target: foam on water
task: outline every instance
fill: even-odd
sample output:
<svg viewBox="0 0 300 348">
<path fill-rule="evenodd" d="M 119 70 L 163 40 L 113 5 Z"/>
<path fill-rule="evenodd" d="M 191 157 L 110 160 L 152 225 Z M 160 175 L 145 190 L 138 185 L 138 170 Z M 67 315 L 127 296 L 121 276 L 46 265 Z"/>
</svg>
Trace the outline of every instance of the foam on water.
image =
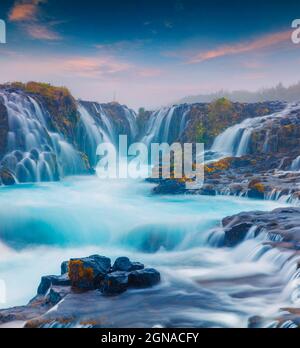
<svg viewBox="0 0 300 348">
<path fill-rule="evenodd" d="M 177 325 L 198 326 L 246 326 L 248 316 L 274 312 L 282 304 L 294 303 L 298 297 L 295 286 L 296 259 L 290 258 L 290 252 L 282 255 L 279 251 L 263 246 L 262 238 L 253 239 L 251 233 L 242 244 L 233 249 L 215 247 L 208 241 L 211 229 L 219 226 L 221 218 L 246 210 L 269 210 L 278 207 L 278 203 L 250 200 L 245 198 L 192 196 L 154 196 L 150 194 L 151 184 L 129 180 L 102 181 L 93 177 L 82 178 L 76 177 L 55 183 L 27 184 L 9 188 L 1 188 L 0 203 L 1 239 L 0 278 L 5 281 L 7 289 L 7 303 L 1 307 L 24 304 L 34 295 L 41 275 L 59 273 L 60 262 L 71 257 L 80 257 L 98 253 L 114 258 L 124 255 L 159 269 L 163 280 L 159 287 L 148 291 L 130 292 L 119 300 L 119 312 L 130 313 L 138 298 L 146 296 L 154 310 L 164 311 L 164 316 L 139 317 L 138 310 L 135 319 L 122 313 L 122 320 L 140 320 L 147 325 Z"/>
</svg>

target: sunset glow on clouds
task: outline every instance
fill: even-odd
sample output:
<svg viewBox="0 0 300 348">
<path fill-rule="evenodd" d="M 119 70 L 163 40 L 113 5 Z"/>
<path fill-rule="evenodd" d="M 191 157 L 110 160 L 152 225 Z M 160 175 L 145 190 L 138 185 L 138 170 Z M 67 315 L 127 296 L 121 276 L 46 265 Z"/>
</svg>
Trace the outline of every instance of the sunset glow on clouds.
<svg viewBox="0 0 300 348">
<path fill-rule="evenodd" d="M 38 8 L 39 4 L 44 3 L 47 1 L 45 0 L 19 0 L 14 3 L 14 4 L 9 14 L 9 20 L 14 22 L 23 21 L 35 20 L 38 14 Z"/>
<path fill-rule="evenodd" d="M 287 31 L 279 32 L 268 35 L 261 37 L 249 42 L 247 41 L 241 43 L 230 45 L 226 45 L 218 47 L 213 50 L 204 51 L 197 54 L 189 60 L 189 63 L 193 64 L 202 62 L 208 60 L 213 59 L 224 56 L 245 53 L 253 51 L 258 51 L 269 47 L 277 44 L 284 43 L 288 42 L 291 36 L 291 30 Z"/>
<path fill-rule="evenodd" d="M 17 0 L 14 4 L 10 12 L 8 17 L 11 22 L 15 22 L 19 24 L 29 36 L 34 39 L 45 40 L 60 40 L 61 36 L 54 30 L 52 29 L 52 25 L 43 23 L 42 19 L 41 10 L 39 7 L 42 4 L 47 2 L 47 0 Z"/>
<path fill-rule="evenodd" d="M 300 80 L 299 67 L 300 47 L 291 43 L 291 20 L 300 13 L 300 4 L 287 0 L 285 4 L 273 2 L 272 6 L 254 0 L 241 3 L 233 3 L 216 0 L 203 3 L 198 0 L 145 0 L 141 1 L 135 0 L 122 1 L 118 0 L 88 0 L 84 2 L 68 0 L 61 1 L 43 0 L 1 0 L 0 17 L 8 20 L 8 43 L 0 46 L 0 82 L 34 80 L 68 86 L 78 98 L 92 99 L 104 102 L 110 101 L 115 92 L 119 101 L 134 107 L 144 106 L 152 108 L 173 102 L 187 95 L 209 93 L 223 89 L 234 90 L 239 89 L 256 90 L 260 88 L 273 86 L 280 82 L 288 85 Z"/>
</svg>

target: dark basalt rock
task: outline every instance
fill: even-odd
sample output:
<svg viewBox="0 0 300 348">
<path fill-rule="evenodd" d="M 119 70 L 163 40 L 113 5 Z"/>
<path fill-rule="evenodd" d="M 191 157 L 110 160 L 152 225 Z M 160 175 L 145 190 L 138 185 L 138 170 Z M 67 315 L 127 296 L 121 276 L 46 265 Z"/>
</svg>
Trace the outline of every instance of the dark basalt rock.
<svg viewBox="0 0 300 348">
<path fill-rule="evenodd" d="M 144 288 L 153 286 L 159 283 L 160 281 L 160 273 L 154 269 L 150 268 L 145 268 L 147 269 L 131 272 L 128 277 L 129 285 L 135 287 Z"/>
<path fill-rule="evenodd" d="M 98 287 L 105 276 L 111 269 L 111 260 L 106 257 L 97 255 L 93 255 L 85 258 L 70 259 L 68 266 L 68 273 L 73 287 L 84 290 L 90 290 L 94 289 Z"/>
<path fill-rule="evenodd" d="M 32 328 L 53 326 L 53 322 L 57 320 L 57 327 L 64 327 L 69 324 L 72 327 L 78 325 L 77 316 L 83 318 L 79 321 L 84 323 L 87 317 L 91 323 L 91 327 L 103 327 L 99 320 L 99 315 L 94 312 L 95 306 L 100 305 L 102 301 L 106 301 L 105 296 L 116 296 L 123 293 L 132 287 L 146 288 L 156 285 L 160 280 L 160 273 L 153 268 L 141 269 L 145 266 L 138 262 L 131 262 L 127 257 L 121 257 L 116 260 L 115 265 L 119 267 L 130 267 L 132 269 L 140 269 L 131 272 L 119 271 L 112 271 L 110 259 L 106 257 L 97 255 L 93 255 L 85 258 L 78 258 L 63 262 L 61 266 L 61 270 L 64 274 L 60 276 L 46 276 L 42 277 L 41 282 L 38 288 L 38 294 L 25 306 L 0 310 L 0 324 L 16 321 L 27 321 L 24 327 Z M 70 281 L 67 273 L 64 272 L 68 269 L 71 275 L 75 276 L 75 283 Z M 66 308 L 72 312 L 71 316 L 66 315 Z M 50 311 L 56 304 L 58 306 L 56 311 Z M 103 277 L 99 282 L 99 274 Z M 86 288 L 87 285 L 92 288 Z"/>
<path fill-rule="evenodd" d="M 132 262 L 126 257 L 120 257 L 118 258 L 117 258 L 112 268 L 113 271 L 123 271 L 127 272 L 144 269 L 144 265 L 138 262 Z"/>
<path fill-rule="evenodd" d="M 227 229 L 225 229 L 225 237 L 224 241 L 225 245 L 229 247 L 233 247 L 243 241 L 252 226 L 250 223 L 239 223 Z"/>
<path fill-rule="evenodd" d="M 2 184 L 8 186 L 14 185 L 16 182 L 13 175 L 12 174 L 9 170 L 3 168 L 1 169 L 0 167 L 0 186 L 2 182 Z"/>
<path fill-rule="evenodd" d="M 165 180 L 161 180 L 159 185 L 153 189 L 153 192 L 156 194 L 181 194 L 186 192 L 186 187 L 184 182 L 179 182 L 178 180 L 166 179 Z"/>
<path fill-rule="evenodd" d="M 41 281 L 37 291 L 38 295 L 46 295 L 46 294 L 51 287 L 52 286 L 70 286 L 71 284 L 71 282 L 67 274 L 60 276 L 50 275 L 52 276 L 43 276 L 41 279 Z"/>
<path fill-rule="evenodd" d="M 101 291 L 104 295 L 109 296 L 117 295 L 122 293 L 126 291 L 128 287 L 128 273 L 126 272 L 118 271 L 116 272 L 110 273 L 105 276 L 102 286 Z"/>
<path fill-rule="evenodd" d="M 276 197 L 278 200 L 281 196 L 285 195 L 295 200 L 300 199 L 300 190 L 298 184 L 300 180 L 300 172 L 289 172 L 293 160 L 299 156 L 300 150 L 298 151 L 291 151 L 289 156 L 282 157 L 282 154 L 263 154 L 249 155 L 241 157 L 229 157 L 208 164 L 204 166 L 205 171 L 204 184 L 200 189 L 192 190 L 187 190 L 183 180 L 179 182 L 178 179 L 171 179 L 165 180 L 159 179 L 147 180 L 158 185 L 152 191 L 156 194 L 190 194 L 209 195 L 214 196 L 217 194 L 236 195 L 247 196 L 254 199 L 267 199 Z"/>
<path fill-rule="evenodd" d="M 69 289 L 70 288 L 59 286 L 61 287 L 55 286 L 54 286 L 50 289 L 49 293 L 46 298 L 46 303 L 51 305 L 53 306 L 57 304 L 70 292 Z"/>
<path fill-rule="evenodd" d="M 269 212 L 256 211 L 250 212 L 243 212 L 239 214 L 224 218 L 222 221 L 225 236 L 224 243 L 227 246 L 235 246 L 243 240 L 252 227 L 256 227 L 254 236 L 258 235 L 263 231 L 267 234 L 270 241 L 268 244 L 273 247 L 277 246 L 281 248 L 298 250 L 300 241 L 300 208 L 279 208 Z"/>
</svg>

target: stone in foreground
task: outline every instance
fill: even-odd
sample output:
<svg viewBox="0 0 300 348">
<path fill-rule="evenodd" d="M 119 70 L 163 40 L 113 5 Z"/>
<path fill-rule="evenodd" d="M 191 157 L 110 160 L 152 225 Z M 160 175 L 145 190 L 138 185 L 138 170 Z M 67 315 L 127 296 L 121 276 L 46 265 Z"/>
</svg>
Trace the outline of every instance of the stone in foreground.
<svg viewBox="0 0 300 348">
<path fill-rule="evenodd" d="M 104 295 L 109 296 L 117 295 L 122 293 L 126 291 L 128 287 L 128 273 L 126 272 L 117 271 L 106 275 L 105 280 L 104 278 L 103 284 L 101 290 Z"/>
<path fill-rule="evenodd" d="M 154 269 L 150 268 L 145 268 L 147 269 L 135 271 L 130 273 L 128 279 L 129 277 L 129 286 L 143 288 L 154 286 L 160 282 L 160 273 Z"/>
<path fill-rule="evenodd" d="M 52 286 L 70 286 L 71 284 L 70 280 L 67 274 L 66 274 L 62 276 L 56 276 L 52 275 L 48 276 L 43 276 L 41 279 L 41 281 L 37 291 L 38 295 L 46 295 L 46 294 L 51 287 Z"/>
<path fill-rule="evenodd" d="M 106 274 L 110 271 L 111 267 L 111 260 L 106 257 L 97 255 L 93 255 L 86 258 L 70 259 L 68 266 L 68 271 L 69 277 L 71 281 L 71 285 L 76 288 L 84 290 L 90 290 L 98 288 L 103 280 Z"/>
<path fill-rule="evenodd" d="M 113 266 L 113 271 L 120 271 L 129 272 L 133 271 L 140 270 L 144 269 L 144 265 L 138 262 L 131 262 L 128 257 L 120 257 L 118 258 L 117 258 Z"/>
</svg>

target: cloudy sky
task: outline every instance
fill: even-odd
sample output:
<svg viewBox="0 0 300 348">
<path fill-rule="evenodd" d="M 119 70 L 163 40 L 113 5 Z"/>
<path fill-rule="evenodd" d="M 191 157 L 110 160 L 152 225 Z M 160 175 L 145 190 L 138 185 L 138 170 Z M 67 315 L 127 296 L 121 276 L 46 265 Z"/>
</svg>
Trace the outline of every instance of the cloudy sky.
<svg viewBox="0 0 300 348">
<path fill-rule="evenodd" d="M 226 0 L 158 0 L 76 0 L 0 0 L 0 18 L 7 22 L 7 45 L 0 44 L 0 82 L 36 80 L 69 87 L 75 96 L 79 98 L 104 102 L 112 101 L 114 93 L 118 101 L 135 108 L 142 106 L 152 108 L 169 103 L 188 95 L 213 92 L 222 89 L 242 89 L 255 90 L 259 88 L 272 86 L 280 82 L 288 85 L 300 81 L 300 45 L 293 44 L 290 39 L 292 31 L 291 24 L 295 18 L 300 18 L 300 0 L 271 1 L 244 0 L 240 1 Z"/>
</svg>

